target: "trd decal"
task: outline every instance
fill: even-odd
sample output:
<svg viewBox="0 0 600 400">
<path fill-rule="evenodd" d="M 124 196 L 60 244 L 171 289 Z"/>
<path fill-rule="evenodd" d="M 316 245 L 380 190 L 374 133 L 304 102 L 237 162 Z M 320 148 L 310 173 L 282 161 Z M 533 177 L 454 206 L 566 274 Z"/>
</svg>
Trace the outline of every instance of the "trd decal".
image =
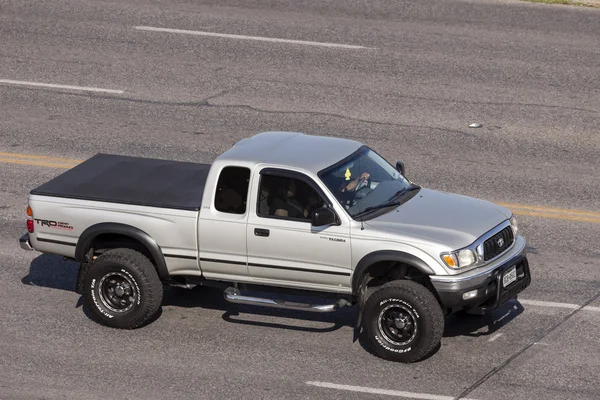
<svg viewBox="0 0 600 400">
<path fill-rule="evenodd" d="M 65 222 L 61 222 L 49 220 L 37 219 L 33 219 L 36 221 L 37 225 L 46 226 L 50 228 L 60 229 L 67 230 L 73 230 L 73 228 L 69 223 Z"/>
</svg>

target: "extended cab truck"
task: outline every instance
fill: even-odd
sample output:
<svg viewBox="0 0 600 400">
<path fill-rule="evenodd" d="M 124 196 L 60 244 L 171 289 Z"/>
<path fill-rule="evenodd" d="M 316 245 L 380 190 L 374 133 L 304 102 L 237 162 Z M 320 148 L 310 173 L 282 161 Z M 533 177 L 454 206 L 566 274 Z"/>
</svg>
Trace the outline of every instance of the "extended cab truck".
<svg viewBox="0 0 600 400">
<path fill-rule="evenodd" d="M 27 234 L 20 238 L 22 248 L 61 255 L 81 262 L 76 287 L 103 324 L 118 328 L 137 328 L 149 320 L 160 309 L 164 285 L 216 285 L 224 288 L 224 297 L 230 302 L 328 313 L 347 305 L 357 305 L 357 327 L 381 357 L 402 362 L 414 362 L 428 356 L 440 342 L 444 328 L 444 316 L 459 311 L 489 313 L 531 284 L 524 237 L 518 235 L 517 223 L 509 210 L 489 202 L 422 188 L 406 179 L 401 161 L 394 167 L 371 149 L 355 141 L 286 132 L 265 132 L 240 141 L 215 160 L 213 165 L 99 154 L 31 191 L 28 206 Z M 270 291 L 304 295 L 307 304 L 272 298 Z M 263 291 L 265 295 L 249 296 L 248 289 Z"/>
</svg>

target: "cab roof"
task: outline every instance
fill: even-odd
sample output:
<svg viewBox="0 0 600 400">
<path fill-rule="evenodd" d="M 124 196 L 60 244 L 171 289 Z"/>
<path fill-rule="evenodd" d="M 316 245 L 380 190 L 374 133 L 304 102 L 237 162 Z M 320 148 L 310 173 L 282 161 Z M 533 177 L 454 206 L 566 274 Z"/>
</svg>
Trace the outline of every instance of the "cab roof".
<svg viewBox="0 0 600 400">
<path fill-rule="evenodd" d="M 218 159 L 228 161 L 238 161 L 250 162 L 258 164 L 262 163 L 280 165 L 309 171 L 315 174 L 347 157 L 364 145 L 359 142 L 347 139 L 309 135 L 299 132 L 263 132 L 248 138 L 243 139 L 236 143 L 233 147 L 222 154 Z"/>
</svg>

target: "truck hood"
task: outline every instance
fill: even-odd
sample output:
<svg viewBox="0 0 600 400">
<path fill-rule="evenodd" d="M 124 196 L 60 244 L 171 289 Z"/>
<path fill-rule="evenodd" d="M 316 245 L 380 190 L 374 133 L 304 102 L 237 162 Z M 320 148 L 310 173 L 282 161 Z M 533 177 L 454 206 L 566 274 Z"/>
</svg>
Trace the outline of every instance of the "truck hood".
<svg viewBox="0 0 600 400">
<path fill-rule="evenodd" d="M 441 192 L 422 188 L 416 196 L 397 208 L 364 223 L 374 229 L 397 235 L 401 238 L 423 240 L 446 245 L 453 249 L 458 249 L 469 245 L 482 235 L 507 219 L 511 216 L 510 211 L 505 208 L 489 202 L 469 197 Z"/>
</svg>

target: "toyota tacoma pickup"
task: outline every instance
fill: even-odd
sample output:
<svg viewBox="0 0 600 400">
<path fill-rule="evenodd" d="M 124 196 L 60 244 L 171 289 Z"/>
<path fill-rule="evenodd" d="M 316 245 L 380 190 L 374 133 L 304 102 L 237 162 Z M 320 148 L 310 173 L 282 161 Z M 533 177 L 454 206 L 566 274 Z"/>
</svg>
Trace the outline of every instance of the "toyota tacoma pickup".
<svg viewBox="0 0 600 400">
<path fill-rule="evenodd" d="M 318 312 L 331 312 L 345 306 L 356 306 L 355 339 L 362 334 L 378 356 L 396 362 L 415 362 L 431 355 L 441 341 L 446 316 L 459 311 L 478 314 L 491 312 L 526 288 L 531 281 L 526 251 L 526 241 L 518 232 L 517 222 L 508 209 L 489 202 L 420 187 L 405 177 L 403 162 L 392 165 L 372 149 L 356 141 L 291 132 L 266 132 L 241 140 L 209 164 L 102 154 L 96 155 L 29 192 L 27 233 L 19 239 L 22 249 L 61 255 L 80 264 L 76 289 L 101 323 L 114 328 L 131 329 L 145 325 L 161 308 L 164 285 L 190 286 L 210 285 L 222 288 L 228 302 Z M 307 301 L 290 301 L 300 295 Z"/>
</svg>

